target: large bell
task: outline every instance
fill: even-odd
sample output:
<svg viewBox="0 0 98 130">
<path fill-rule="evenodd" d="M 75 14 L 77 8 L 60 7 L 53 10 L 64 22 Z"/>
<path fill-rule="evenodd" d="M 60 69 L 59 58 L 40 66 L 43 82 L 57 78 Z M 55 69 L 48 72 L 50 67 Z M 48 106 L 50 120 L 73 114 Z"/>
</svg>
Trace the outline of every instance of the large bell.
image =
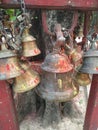
<svg viewBox="0 0 98 130">
<path fill-rule="evenodd" d="M 55 101 L 64 102 L 70 100 L 75 97 L 78 93 L 79 92 L 79 88 L 77 84 L 73 81 L 71 76 L 72 72 L 72 71 L 64 73 L 53 73 L 45 71 L 43 71 L 42 76 L 41 82 L 39 86 L 36 89 L 37 94 L 42 97 L 42 98 L 47 100 L 50 101 Z"/>
<path fill-rule="evenodd" d="M 34 88 L 38 85 L 40 81 L 40 77 L 38 73 L 35 71 L 31 69 L 30 65 L 29 65 L 26 63 L 21 63 L 22 68 L 26 71 L 21 75 L 15 78 L 15 83 L 14 81 L 13 89 L 15 93 L 21 93 L 26 92 Z"/>
<path fill-rule="evenodd" d="M 91 78 L 90 80 L 89 74 L 77 72 L 77 75 L 76 73 L 75 79 L 79 86 L 86 86 L 90 84 L 91 82 Z"/>
<path fill-rule="evenodd" d="M 24 31 L 22 38 L 23 50 L 22 55 L 25 57 L 29 57 L 39 55 L 41 53 L 36 44 L 36 40 L 33 36 L 28 33 L 28 32 L 29 31 L 27 27 Z"/>
<path fill-rule="evenodd" d="M 20 75 L 23 71 L 20 66 L 19 63 L 17 56 L 17 55 L 14 51 L 6 50 L 1 50 L 0 53 L 0 80 L 4 80 L 12 78 L 14 78 Z"/>
<path fill-rule="evenodd" d="M 98 59 L 98 50 L 97 50 L 95 46 L 94 48 L 95 44 L 94 46 L 95 43 L 92 43 L 91 48 L 87 51 L 84 53 L 83 59 L 83 63 L 79 71 L 84 73 L 93 74 L 98 74 L 98 61 L 97 63 Z"/>
<path fill-rule="evenodd" d="M 73 65 L 71 64 L 69 58 L 68 60 L 68 56 L 63 53 L 61 54 L 57 52 L 53 51 L 53 52 L 48 54 L 45 59 L 41 66 L 42 69 L 46 71 L 56 73 L 60 73 L 67 72 L 73 69 Z"/>
</svg>

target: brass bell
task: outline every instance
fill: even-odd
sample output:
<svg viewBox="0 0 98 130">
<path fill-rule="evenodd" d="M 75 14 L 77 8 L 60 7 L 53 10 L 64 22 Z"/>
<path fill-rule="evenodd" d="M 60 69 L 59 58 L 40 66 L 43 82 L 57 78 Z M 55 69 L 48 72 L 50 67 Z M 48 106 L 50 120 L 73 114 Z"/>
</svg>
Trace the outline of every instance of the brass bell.
<svg viewBox="0 0 98 130">
<path fill-rule="evenodd" d="M 30 29 L 26 28 L 25 29 L 22 36 L 22 38 L 23 50 L 22 55 L 25 57 L 29 57 L 39 55 L 41 53 L 36 44 L 36 40 L 33 36 L 29 34 L 29 30 Z"/>
<path fill-rule="evenodd" d="M 44 71 L 43 71 L 41 79 L 41 81 L 40 85 L 37 85 L 39 86 L 35 89 L 38 95 L 44 99 L 48 100 L 49 101 L 55 101 L 64 102 L 70 100 L 75 97 L 78 93 L 79 91 L 79 87 L 77 83 L 73 80 L 72 81 L 71 73 L 72 75 L 72 71 L 71 71 L 64 73 L 55 73 Z"/>
<path fill-rule="evenodd" d="M 65 44 L 65 48 L 66 46 L 68 50 L 68 54 L 70 58 L 70 60 L 74 63 L 75 63 L 81 60 L 82 58 L 83 53 L 81 49 L 81 46 L 78 46 L 77 44 L 76 48 L 71 48 L 69 45 Z"/>
<path fill-rule="evenodd" d="M 74 63 L 82 59 L 82 55 L 80 51 L 79 53 L 76 49 L 74 49 L 70 52 L 70 56 L 73 62 Z"/>
<path fill-rule="evenodd" d="M 56 51 L 52 51 L 54 52 L 48 54 L 45 58 L 44 62 L 42 63 L 41 68 L 46 71 L 56 73 L 60 73 L 67 72 L 73 69 L 73 65 L 71 64 L 69 59 L 67 55 L 63 53 L 61 53 L 61 54 Z"/>
<path fill-rule="evenodd" d="M 16 93 L 21 93 L 26 92 L 34 88 L 38 85 L 40 81 L 40 77 L 38 73 L 35 71 L 31 69 L 30 65 L 29 65 L 26 63 L 21 63 L 22 68 L 26 71 L 21 75 L 15 78 L 15 81 L 13 87 L 13 91 Z"/>
<path fill-rule="evenodd" d="M 81 86 L 86 86 L 90 84 L 91 82 L 91 78 L 90 80 L 89 74 L 77 72 L 76 76 L 75 77 L 76 82 Z"/>
<path fill-rule="evenodd" d="M 23 71 L 19 64 L 18 57 L 17 59 L 17 55 L 14 51 L 6 50 L 1 50 L 0 53 L 0 80 L 4 80 L 12 78 L 14 78 L 20 75 Z"/>
</svg>

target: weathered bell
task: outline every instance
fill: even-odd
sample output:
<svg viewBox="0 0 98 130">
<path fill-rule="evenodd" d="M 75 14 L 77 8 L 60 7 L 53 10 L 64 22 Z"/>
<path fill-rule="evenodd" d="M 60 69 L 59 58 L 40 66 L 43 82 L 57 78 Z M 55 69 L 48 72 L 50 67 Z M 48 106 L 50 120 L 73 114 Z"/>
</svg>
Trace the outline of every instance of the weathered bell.
<svg viewBox="0 0 98 130">
<path fill-rule="evenodd" d="M 22 38 L 23 50 L 22 55 L 25 57 L 29 57 L 39 55 L 41 53 L 36 44 L 36 39 L 31 35 L 30 35 L 28 31 L 29 31 L 27 27 L 24 31 Z"/>
<path fill-rule="evenodd" d="M 98 59 L 98 51 L 95 46 L 95 43 L 93 42 L 90 49 L 84 53 L 83 59 L 83 63 L 79 71 L 84 73 L 93 74 L 98 74 L 98 61 L 97 63 Z"/>
<path fill-rule="evenodd" d="M 89 74 L 77 72 L 77 75 L 76 73 L 75 79 L 79 86 L 86 86 L 90 84 L 91 82 L 91 78 L 90 80 Z"/>
<path fill-rule="evenodd" d="M 41 68 L 46 71 L 56 73 L 62 73 L 67 72 L 73 69 L 73 65 L 71 64 L 69 59 L 67 55 L 63 53 L 61 54 L 55 51 L 53 51 L 53 52 L 48 54 L 45 58 L 44 62 L 42 63 Z"/>
<path fill-rule="evenodd" d="M 24 71 L 22 70 L 20 64 L 19 66 L 19 62 L 17 56 L 17 55 L 14 51 L 6 50 L 1 50 L 0 53 L 0 80 L 4 80 L 17 77 L 18 76 Z"/>
<path fill-rule="evenodd" d="M 79 88 L 77 84 L 76 85 L 75 81 L 73 81 L 71 76 L 72 72 L 72 71 L 64 73 L 55 73 L 44 71 L 43 70 L 41 82 L 39 86 L 35 89 L 38 95 L 42 97 L 42 98 L 47 100 L 50 101 L 55 101 L 64 102 L 70 100 L 75 97 L 78 93 L 79 92 Z"/>
<path fill-rule="evenodd" d="M 16 93 L 21 93 L 26 92 L 34 88 L 38 85 L 40 81 L 40 77 L 38 73 L 35 71 L 31 69 L 30 65 L 29 65 L 26 63 L 22 63 L 21 65 L 22 67 L 25 71 L 23 74 L 15 78 L 15 81 L 13 87 L 13 91 Z"/>
</svg>

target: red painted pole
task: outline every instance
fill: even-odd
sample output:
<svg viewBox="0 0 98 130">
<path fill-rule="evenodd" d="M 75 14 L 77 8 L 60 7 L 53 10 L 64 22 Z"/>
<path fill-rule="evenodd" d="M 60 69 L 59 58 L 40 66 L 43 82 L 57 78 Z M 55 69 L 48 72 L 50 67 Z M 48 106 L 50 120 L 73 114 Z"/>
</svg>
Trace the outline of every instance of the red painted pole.
<svg viewBox="0 0 98 130">
<path fill-rule="evenodd" d="M 91 86 L 90 93 L 88 101 L 87 109 L 85 119 L 84 125 L 84 129 L 82 130 L 98 130 L 98 75 L 96 74 L 94 74 L 93 77 Z"/>
<path fill-rule="evenodd" d="M 18 122 L 17 122 L 14 106 L 13 99 L 11 94 L 11 90 L 9 86 L 6 82 L 7 81 L 0 81 L 0 130 L 19 130 Z"/>
</svg>

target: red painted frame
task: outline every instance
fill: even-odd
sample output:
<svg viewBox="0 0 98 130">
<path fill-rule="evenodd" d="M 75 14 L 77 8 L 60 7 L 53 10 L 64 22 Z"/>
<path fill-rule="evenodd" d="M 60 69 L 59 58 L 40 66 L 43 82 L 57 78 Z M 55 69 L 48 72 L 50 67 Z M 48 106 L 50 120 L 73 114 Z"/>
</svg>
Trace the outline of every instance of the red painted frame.
<svg viewBox="0 0 98 130">
<path fill-rule="evenodd" d="M 84 125 L 84 129 L 82 130 L 98 130 L 98 74 L 94 74 L 92 80 L 91 88 L 88 102 L 86 114 Z"/>
<path fill-rule="evenodd" d="M 98 9 L 98 0 L 25 0 L 25 2 L 27 6 L 27 7 L 31 8 L 29 7 L 34 8 L 40 8 L 55 9 L 55 8 L 58 9 L 72 8 L 74 9 L 76 8 L 85 10 L 90 9 L 90 10 L 93 9 Z M 3 6 L 9 7 L 12 6 L 10 7 L 15 7 L 19 6 L 19 4 L 18 0 L 2 0 Z"/>
<path fill-rule="evenodd" d="M 72 9 L 86 10 L 98 10 L 98 0 L 25 0 L 27 8 L 39 8 L 44 9 L 42 8 L 49 9 Z M 15 115 L 13 103 L 13 100 L 10 93 L 11 92 L 11 88 L 10 90 L 5 82 L 6 81 L 0 81 L 0 102 L 3 102 L 2 106 L 0 103 L 0 128 L 1 126 L 0 130 L 19 130 L 17 123 L 17 121 Z M 98 75 L 94 75 L 93 78 L 91 86 L 90 96 L 89 97 L 87 109 L 84 125 L 84 130 L 97 130 L 98 128 Z M 0 7 L 10 8 L 16 8 L 20 6 L 17 0 L 2 0 L 2 4 L 0 4 Z M 87 27 L 84 31 L 85 35 L 87 32 Z M 85 25 L 87 25 L 87 20 L 85 20 Z M 11 120 L 11 122 L 10 123 L 7 121 Z"/>
</svg>

